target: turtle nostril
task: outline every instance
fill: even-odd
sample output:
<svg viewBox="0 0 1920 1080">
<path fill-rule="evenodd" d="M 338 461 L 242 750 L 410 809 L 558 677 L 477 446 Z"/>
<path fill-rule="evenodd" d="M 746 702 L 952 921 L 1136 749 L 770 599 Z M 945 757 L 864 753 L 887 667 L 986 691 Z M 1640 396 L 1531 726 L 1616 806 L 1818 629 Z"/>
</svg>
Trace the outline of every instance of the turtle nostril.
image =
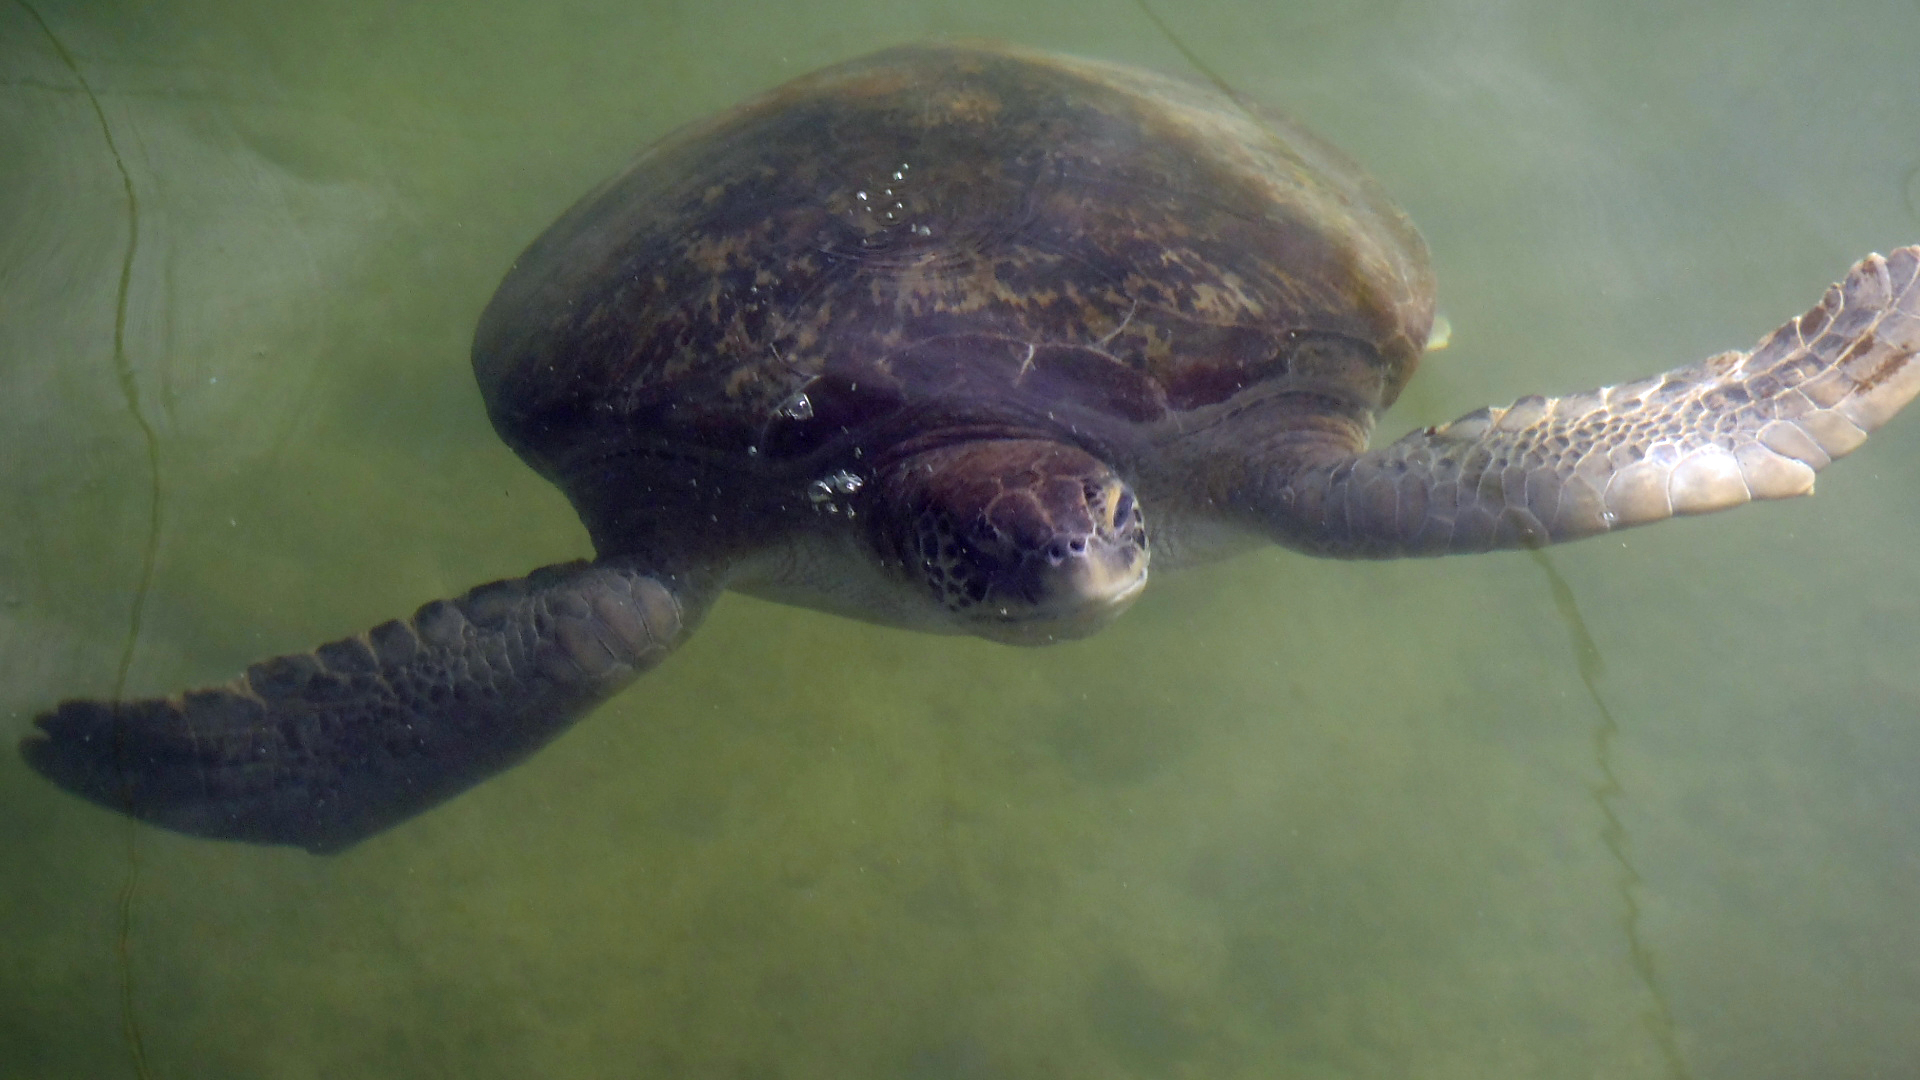
<svg viewBox="0 0 1920 1080">
<path fill-rule="evenodd" d="M 1084 537 L 1077 537 L 1065 541 L 1056 539 L 1049 543 L 1044 551 L 1051 566 L 1058 566 L 1067 561 L 1069 557 L 1078 557 L 1086 555 L 1087 541 Z"/>
</svg>

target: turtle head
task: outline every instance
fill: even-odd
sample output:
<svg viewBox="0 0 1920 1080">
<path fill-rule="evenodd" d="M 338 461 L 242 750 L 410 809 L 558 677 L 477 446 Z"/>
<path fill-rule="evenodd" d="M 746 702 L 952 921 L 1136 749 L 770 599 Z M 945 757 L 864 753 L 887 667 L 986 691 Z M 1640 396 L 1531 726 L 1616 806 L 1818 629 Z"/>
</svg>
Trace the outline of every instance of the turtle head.
<svg viewBox="0 0 1920 1080">
<path fill-rule="evenodd" d="M 911 454 L 881 474 L 874 524 L 883 561 L 906 575 L 908 587 L 926 590 L 964 631 L 1009 644 L 1039 644 L 1091 634 L 1119 615 L 1138 595 L 1147 580 L 1149 552 L 1143 517 L 1130 487 L 1106 463 L 1077 448 L 1045 439 L 977 439 Z"/>
</svg>

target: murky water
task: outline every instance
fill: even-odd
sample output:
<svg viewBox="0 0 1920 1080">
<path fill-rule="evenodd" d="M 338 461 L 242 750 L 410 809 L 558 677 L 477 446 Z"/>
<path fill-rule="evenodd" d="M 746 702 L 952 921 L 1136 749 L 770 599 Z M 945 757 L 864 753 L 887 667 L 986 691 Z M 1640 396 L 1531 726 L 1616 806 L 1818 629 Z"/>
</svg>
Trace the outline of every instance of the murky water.
<svg viewBox="0 0 1920 1080">
<path fill-rule="evenodd" d="M 1553 550 L 1580 623 L 1527 555 L 1353 566 L 1270 552 L 1167 580 L 1100 638 L 1040 652 L 905 635 L 732 597 L 670 664 L 526 765 L 339 858 L 201 842 L 138 828 L 59 793 L 0 754 L 0 1073 L 33 1077 L 1404 1077 L 1837 1078 L 1906 1076 L 1920 1059 L 1920 663 L 1920 421 L 1908 416 L 1821 479 L 1819 496 Z M 0 715 L 9 741 L 60 695 L 167 692 L 365 626 L 476 582 L 587 552 L 566 505 L 491 436 L 465 362 L 471 322 L 513 255 L 562 208 L 650 138 L 796 73 L 881 45 L 928 35 L 989 35 L 1184 71 L 1182 55 L 1131 2 L 1062 5 L 542 3 L 449 6 L 57 3 L 0 1 Z M 1166 20 L 1223 79 L 1298 113 L 1366 161 L 1411 210 L 1431 241 L 1454 334 L 1390 419 L 1388 435 L 1526 392 L 1578 390 L 1751 344 L 1863 253 L 1920 239 L 1920 98 L 1913 3 L 1531 5 L 1450 3 L 1168 5 Z"/>
</svg>

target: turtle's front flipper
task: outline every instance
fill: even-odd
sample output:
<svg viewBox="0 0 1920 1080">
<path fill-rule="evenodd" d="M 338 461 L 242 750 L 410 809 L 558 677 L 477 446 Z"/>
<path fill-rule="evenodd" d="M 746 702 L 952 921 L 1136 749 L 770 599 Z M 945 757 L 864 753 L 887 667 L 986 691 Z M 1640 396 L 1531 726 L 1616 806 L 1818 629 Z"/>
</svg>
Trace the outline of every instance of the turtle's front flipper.
<svg viewBox="0 0 1920 1080">
<path fill-rule="evenodd" d="M 1808 313 L 1784 324 L 1749 353 L 1731 353 L 1641 381 L 1561 398 L 1526 398 L 1505 409 L 1485 409 L 1370 452 L 1258 480 L 1240 495 L 1283 543 L 1320 554 L 1364 558 L 1468 552 L 1560 542 L 1685 514 L 1715 511 L 1747 502 L 1809 493 L 1817 470 L 1854 449 L 1920 390 L 1920 246 L 1865 258 Z"/>
<path fill-rule="evenodd" d="M 68 701 L 36 720 L 41 732 L 22 741 L 21 752 L 35 769 L 78 795 L 154 824 L 196 835 L 335 851 L 414 815 L 523 759 L 663 657 L 684 638 L 712 599 L 712 590 L 681 575 L 648 574 L 613 563 L 577 562 L 477 588 L 456 600 L 427 603 L 408 621 L 395 620 L 313 651 L 260 662 L 228 685 L 134 702 Z"/>
</svg>

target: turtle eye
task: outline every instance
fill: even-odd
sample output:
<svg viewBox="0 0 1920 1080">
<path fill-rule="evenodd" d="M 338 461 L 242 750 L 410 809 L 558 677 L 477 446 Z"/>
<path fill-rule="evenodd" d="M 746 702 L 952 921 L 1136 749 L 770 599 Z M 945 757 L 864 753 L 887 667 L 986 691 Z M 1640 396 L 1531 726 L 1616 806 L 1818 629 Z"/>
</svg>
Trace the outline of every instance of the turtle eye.
<svg viewBox="0 0 1920 1080">
<path fill-rule="evenodd" d="M 1112 516 L 1112 526 L 1117 530 L 1123 528 L 1130 520 L 1135 507 L 1134 499 L 1128 490 L 1122 489 L 1114 501 Z"/>
</svg>

